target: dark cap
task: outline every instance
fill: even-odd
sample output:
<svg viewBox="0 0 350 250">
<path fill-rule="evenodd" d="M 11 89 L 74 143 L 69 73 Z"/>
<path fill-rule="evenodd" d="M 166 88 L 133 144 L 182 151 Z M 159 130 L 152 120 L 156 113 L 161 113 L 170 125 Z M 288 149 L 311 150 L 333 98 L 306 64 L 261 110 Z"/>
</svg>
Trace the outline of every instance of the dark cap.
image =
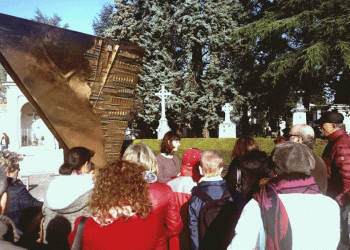
<svg viewBox="0 0 350 250">
<path fill-rule="evenodd" d="M 312 151 L 305 145 L 301 143 L 292 142 L 288 141 L 276 145 L 275 149 L 272 155 L 272 160 L 274 164 L 273 170 L 277 175 L 295 173 L 302 173 L 310 176 L 311 170 L 315 169 L 315 160 L 313 156 Z"/>
<path fill-rule="evenodd" d="M 339 124 L 343 123 L 344 117 L 341 113 L 336 112 L 332 111 L 333 112 L 325 112 L 321 114 L 321 118 L 320 119 L 315 121 L 315 123 L 321 125 L 325 123 L 330 123 Z"/>
</svg>

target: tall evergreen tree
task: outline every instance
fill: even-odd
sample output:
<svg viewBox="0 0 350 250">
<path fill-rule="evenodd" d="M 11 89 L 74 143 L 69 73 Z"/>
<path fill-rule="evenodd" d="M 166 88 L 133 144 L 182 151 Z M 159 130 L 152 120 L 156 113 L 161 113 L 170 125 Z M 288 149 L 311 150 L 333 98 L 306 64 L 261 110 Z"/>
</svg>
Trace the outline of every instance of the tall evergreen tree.
<svg viewBox="0 0 350 250">
<path fill-rule="evenodd" d="M 53 17 L 50 17 L 44 14 L 37 8 L 35 12 L 36 14 L 31 20 L 42 23 L 55 26 L 58 27 L 62 26 L 61 25 L 62 18 L 60 17 L 55 13 L 54 13 Z M 63 28 L 69 28 L 69 26 L 67 23 L 63 25 Z"/>
<path fill-rule="evenodd" d="M 350 104 L 350 98 L 342 93 L 350 92 L 350 86 L 347 82 L 348 75 L 348 69 L 350 65 L 350 40 L 350 2 L 338 0 L 281 0 L 277 1 L 263 0 L 244 0 L 244 7 L 250 10 L 251 16 L 251 23 L 239 29 L 233 36 L 233 41 L 239 41 L 242 53 L 240 58 L 242 65 L 237 83 L 241 86 L 242 96 L 249 91 L 252 95 L 252 99 L 260 109 L 268 110 L 272 120 L 282 114 L 288 113 L 288 104 L 297 101 L 299 93 L 303 93 L 304 104 L 307 108 L 311 100 L 319 100 L 326 94 L 323 90 L 327 87 L 336 91 L 335 102 Z"/>
<path fill-rule="evenodd" d="M 165 85 L 167 89 L 173 93 L 168 102 L 167 117 L 172 128 L 187 126 L 192 128 L 196 136 L 201 136 L 203 128 L 210 129 L 216 128 L 222 119 L 220 115 L 222 106 L 226 101 L 237 106 L 242 98 L 237 98 L 238 93 L 235 89 L 235 79 L 234 75 L 236 47 L 231 44 L 229 37 L 238 27 L 237 21 L 243 10 L 238 1 L 230 0 L 219 2 L 215 1 L 181 0 L 169 1 L 115 0 L 115 11 L 111 16 L 114 25 L 104 30 L 104 36 L 135 43 L 145 47 L 146 53 L 144 60 L 143 73 L 140 78 L 138 92 L 144 103 L 144 112 L 139 115 L 149 124 L 156 124 L 160 117 L 159 100 L 154 94 L 160 90 L 161 83 Z"/>
</svg>

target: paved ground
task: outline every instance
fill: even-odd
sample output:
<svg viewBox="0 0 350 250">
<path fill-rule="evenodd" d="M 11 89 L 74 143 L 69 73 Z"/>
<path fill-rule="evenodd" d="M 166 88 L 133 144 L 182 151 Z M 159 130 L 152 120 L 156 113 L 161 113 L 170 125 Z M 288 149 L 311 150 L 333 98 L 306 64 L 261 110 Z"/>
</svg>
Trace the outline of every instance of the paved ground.
<svg viewBox="0 0 350 250">
<path fill-rule="evenodd" d="M 46 174 L 37 174 L 35 175 L 31 175 L 29 179 L 30 179 L 29 192 L 37 199 L 41 201 L 44 201 L 44 197 L 46 190 L 47 187 L 50 182 L 54 177 L 54 175 Z M 27 183 L 27 179 L 25 178 L 20 178 L 25 184 Z"/>
</svg>

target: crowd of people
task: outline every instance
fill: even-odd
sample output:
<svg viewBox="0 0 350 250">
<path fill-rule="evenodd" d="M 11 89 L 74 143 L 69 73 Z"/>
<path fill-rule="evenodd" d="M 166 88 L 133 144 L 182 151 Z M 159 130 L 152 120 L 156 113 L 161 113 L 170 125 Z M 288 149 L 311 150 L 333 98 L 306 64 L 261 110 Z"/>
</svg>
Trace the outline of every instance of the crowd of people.
<svg viewBox="0 0 350 250">
<path fill-rule="evenodd" d="M 120 159 L 96 171 L 91 160 L 95 152 L 83 147 L 75 147 L 69 150 L 64 163 L 59 170 L 60 175 L 50 182 L 43 203 L 33 197 L 18 178 L 20 155 L 6 150 L 0 152 L 0 249 L 138 249 L 142 250 L 153 249 L 185 250 L 190 249 L 231 249 L 244 250 L 262 249 L 300 250 L 311 249 L 324 250 L 349 249 L 350 173 L 350 137 L 344 130 L 343 115 L 335 112 L 325 112 L 317 122 L 320 130 L 330 140 L 321 158 L 314 153 L 315 131 L 308 125 L 294 125 L 288 134 L 276 139 L 274 151 L 269 156 L 251 136 L 243 136 L 236 141 L 232 151 L 232 160 L 224 174 L 224 159 L 218 151 L 190 148 L 183 152 L 181 165 L 178 157 L 174 154 L 180 146 L 180 135 L 170 131 L 163 138 L 159 155 L 155 156 L 151 149 L 144 143 L 129 145 Z"/>
</svg>

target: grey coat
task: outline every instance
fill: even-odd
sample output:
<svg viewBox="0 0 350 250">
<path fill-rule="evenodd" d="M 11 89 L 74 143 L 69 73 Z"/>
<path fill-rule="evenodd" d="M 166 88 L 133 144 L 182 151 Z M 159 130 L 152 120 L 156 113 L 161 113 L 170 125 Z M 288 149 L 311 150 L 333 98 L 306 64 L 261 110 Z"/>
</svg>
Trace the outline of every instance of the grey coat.
<svg viewBox="0 0 350 250">
<path fill-rule="evenodd" d="M 48 205 L 45 197 L 43 212 L 45 217 L 43 229 L 45 243 L 46 243 L 55 247 L 55 249 L 69 249 L 68 241 L 67 238 L 70 232 L 73 230 L 74 226 L 75 219 L 80 216 L 90 216 L 89 210 L 87 204 L 91 191 L 91 190 L 78 197 L 75 201 L 65 208 L 57 210 L 52 209 Z"/>
<path fill-rule="evenodd" d="M 14 224 L 9 217 L 8 217 L 4 215 L 0 215 L 0 249 L 3 250 L 15 250 L 26 249 L 13 244 L 13 242 L 18 241 L 19 237 L 18 232 L 17 234 L 16 228 Z"/>
</svg>

